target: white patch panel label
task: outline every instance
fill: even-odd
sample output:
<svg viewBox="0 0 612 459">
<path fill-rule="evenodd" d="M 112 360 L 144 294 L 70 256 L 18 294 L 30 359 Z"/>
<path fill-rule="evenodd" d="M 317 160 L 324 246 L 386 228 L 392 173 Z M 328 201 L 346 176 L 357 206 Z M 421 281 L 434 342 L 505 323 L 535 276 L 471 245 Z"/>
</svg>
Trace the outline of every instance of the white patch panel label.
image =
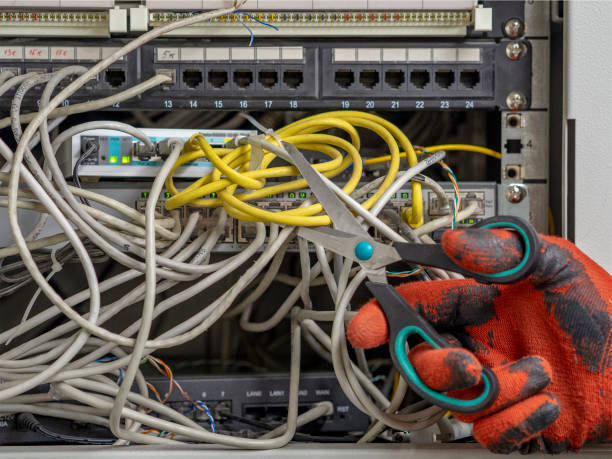
<svg viewBox="0 0 612 459">
<path fill-rule="evenodd" d="M 75 51 L 74 47 L 51 47 L 51 51 L 50 56 L 51 60 L 75 60 Z"/>
<path fill-rule="evenodd" d="M 13 46 L 2 46 L 0 49 L 0 60 L 19 60 L 23 59 L 24 51 L 23 47 Z"/>
<path fill-rule="evenodd" d="M 25 60 L 49 60 L 49 47 L 30 47 L 25 47 Z"/>
</svg>

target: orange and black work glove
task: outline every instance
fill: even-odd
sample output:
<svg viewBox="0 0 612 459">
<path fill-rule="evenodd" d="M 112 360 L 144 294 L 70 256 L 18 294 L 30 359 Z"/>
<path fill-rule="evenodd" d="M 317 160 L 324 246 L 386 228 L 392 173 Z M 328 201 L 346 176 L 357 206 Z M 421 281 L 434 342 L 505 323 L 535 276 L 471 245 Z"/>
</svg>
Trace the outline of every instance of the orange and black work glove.
<svg viewBox="0 0 612 459">
<path fill-rule="evenodd" d="M 487 410 L 474 414 L 454 413 L 456 419 L 472 423 L 475 439 L 493 452 L 506 453 L 519 449 L 525 452 L 540 450 L 555 452 L 578 449 L 587 443 L 612 440 L 612 277 L 572 244 L 564 239 L 541 236 L 541 253 L 537 266 L 529 278 L 512 284 L 481 284 L 471 279 L 407 283 L 396 288 L 406 301 L 439 331 L 454 336 L 457 348 L 435 349 L 423 343 L 409 351 L 409 357 L 422 381 L 434 390 L 445 391 L 458 398 L 473 398 L 482 392 L 480 381 L 481 363 L 490 367 L 498 377 L 500 389 L 498 397 Z M 469 229 L 444 232 L 442 240 L 443 249 L 455 262 L 470 270 L 491 273 L 504 271 L 517 265 L 522 258 L 522 245 L 516 234 L 504 230 Z M 388 341 L 388 327 L 384 314 L 376 301 L 372 300 L 362 307 L 348 327 L 347 336 L 354 347 L 369 348 L 379 346 Z"/>
</svg>

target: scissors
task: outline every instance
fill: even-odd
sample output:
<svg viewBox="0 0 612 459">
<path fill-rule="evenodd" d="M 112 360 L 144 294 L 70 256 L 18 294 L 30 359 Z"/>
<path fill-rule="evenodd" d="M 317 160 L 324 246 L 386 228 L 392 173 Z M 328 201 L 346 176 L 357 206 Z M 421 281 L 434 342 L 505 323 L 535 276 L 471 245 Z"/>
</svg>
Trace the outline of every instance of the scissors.
<svg viewBox="0 0 612 459">
<path fill-rule="evenodd" d="M 390 340 L 390 353 L 395 366 L 413 391 L 432 404 L 460 413 L 477 413 L 487 408 L 494 402 L 499 390 L 498 380 L 490 368 L 483 366 L 482 373 L 483 389 L 481 394 L 470 400 L 458 399 L 432 389 L 423 383 L 408 358 L 406 351 L 407 339 L 415 334 L 435 348 L 451 347 L 450 343 L 444 338 L 403 299 L 387 281 L 385 266 L 398 261 L 403 261 L 453 271 L 486 283 L 511 283 L 528 276 L 533 270 L 539 254 L 539 239 L 533 226 L 521 218 L 508 216 L 499 216 L 485 220 L 473 226 L 481 228 L 501 228 L 514 230 L 520 235 L 524 246 L 524 257 L 518 265 L 506 271 L 497 273 L 484 273 L 469 271 L 459 266 L 446 255 L 440 244 L 394 243 L 388 245 L 375 241 L 320 175 L 310 164 L 299 150 L 291 144 L 282 143 L 289 157 L 308 183 L 313 193 L 332 221 L 333 228 L 327 227 L 311 228 L 301 227 L 298 232 L 299 236 L 360 264 L 368 274 L 366 285 L 382 307 L 388 324 Z"/>
</svg>

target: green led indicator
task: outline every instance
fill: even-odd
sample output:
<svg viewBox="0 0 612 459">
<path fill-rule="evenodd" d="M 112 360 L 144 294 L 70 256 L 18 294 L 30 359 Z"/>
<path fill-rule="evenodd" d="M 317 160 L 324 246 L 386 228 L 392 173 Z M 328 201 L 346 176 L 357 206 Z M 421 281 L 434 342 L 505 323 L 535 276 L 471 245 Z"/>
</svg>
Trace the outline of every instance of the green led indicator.
<svg viewBox="0 0 612 459">
<path fill-rule="evenodd" d="M 142 192 L 142 198 L 146 198 L 150 195 L 149 194 L 148 192 Z"/>
<path fill-rule="evenodd" d="M 217 194 L 216 192 L 212 192 L 210 196 L 213 198 L 217 198 Z"/>
<path fill-rule="evenodd" d="M 294 192 L 290 192 L 288 196 L 290 198 L 294 198 L 296 197 L 296 193 Z"/>
<path fill-rule="evenodd" d="M 470 224 L 474 224 L 475 222 L 476 221 L 472 218 L 470 218 L 469 220 L 468 218 L 468 223 Z"/>
<path fill-rule="evenodd" d="M 404 199 L 408 199 L 409 195 L 408 197 L 408 193 L 404 192 L 402 193 L 401 194 L 401 198 Z"/>
<path fill-rule="evenodd" d="M 396 199 L 397 197 L 397 193 L 393 193 L 395 194 L 392 194 L 392 199 Z"/>
<path fill-rule="evenodd" d="M 171 197 L 171 193 L 169 192 L 165 192 L 165 197 L 166 199 L 170 199 Z"/>
<path fill-rule="evenodd" d="M 109 162 L 112 164 L 116 164 L 118 161 L 118 157 L 114 156 L 112 156 L 109 158 Z"/>
<path fill-rule="evenodd" d="M 122 156 L 121 159 L 121 163 L 124 164 L 128 164 L 132 161 L 131 160 L 130 156 Z"/>
<path fill-rule="evenodd" d="M 299 195 L 300 198 L 305 198 L 307 197 L 307 193 L 305 192 L 300 192 Z"/>
</svg>

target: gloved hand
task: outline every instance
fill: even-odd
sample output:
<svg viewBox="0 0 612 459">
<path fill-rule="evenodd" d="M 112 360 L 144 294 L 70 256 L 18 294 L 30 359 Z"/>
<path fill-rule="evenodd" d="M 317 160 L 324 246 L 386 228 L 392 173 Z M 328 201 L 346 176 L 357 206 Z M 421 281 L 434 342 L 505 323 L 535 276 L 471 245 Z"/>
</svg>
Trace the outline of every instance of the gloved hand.
<svg viewBox="0 0 612 459">
<path fill-rule="evenodd" d="M 406 283 L 397 288 L 399 294 L 440 332 L 451 334 L 457 347 L 437 350 L 424 343 L 414 347 L 409 353 L 410 360 L 424 383 L 435 390 L 446 391 L 457 398 L 472 398 L 481 393 L 480 380 L 481 363 L 492 368 L 499 380 L 500 392 L 492 406 L 483 412 L 472 414 L 453 413 L 460 420 L 474 423 L 474 438 L 493 452 L 508 453 L 519 448 L 525 452 L 539 450 L 554 452 L 580 449 L 585 443 L 612 440 L 612 277 L 571 243 L 559 238 L 541 236 L 541 255 L 537 266 L 529 278 L 513 284 L 480 284 L 470 279 Z M 522 244 L 514 233 L 502 230 L 466 229 L 445 232 L 441 241 L 445 252 L 457 263 L 471 270 L 491 273 L 504 271 L 518 264 L 522 257 Z M 348 327 L 347 336 L 353 346 L 363 348 L 380 346 L 388 341 L 388 326 L 384 315 L 377 302 L 373 300 L 362 307 Z"/>
</svg>

